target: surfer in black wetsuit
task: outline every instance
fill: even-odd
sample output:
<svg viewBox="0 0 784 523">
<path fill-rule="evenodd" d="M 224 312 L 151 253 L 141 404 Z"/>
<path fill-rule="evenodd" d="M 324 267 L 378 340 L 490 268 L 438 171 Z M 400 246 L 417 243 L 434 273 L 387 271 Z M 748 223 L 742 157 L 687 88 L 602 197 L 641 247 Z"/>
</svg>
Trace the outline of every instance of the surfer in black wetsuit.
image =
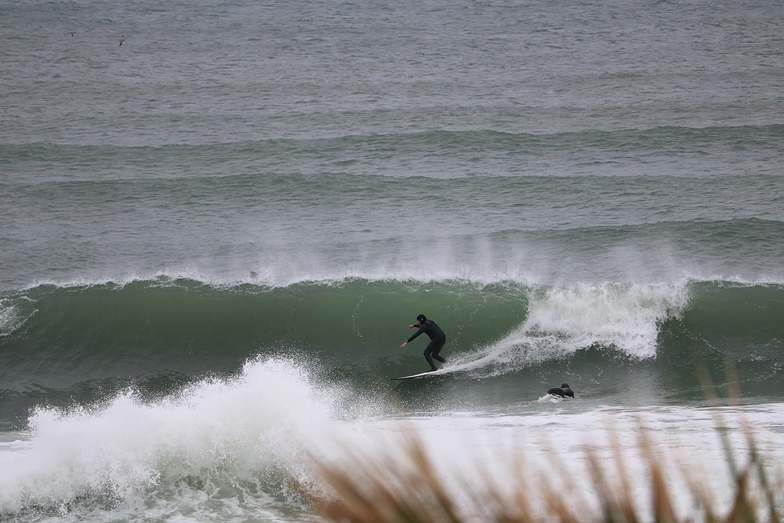
<svg viewBox="0 0 784 523">
<path fill-rule="evenodd" d="M 556 396 L 563 398 L 567 397 L 574 398 L 574 394 L 568 384 L 564 383 L 559 387 L 551 388 L 546 392 L 551 395 Z"/>
<path fill-rule="evenodd" d="M 408 339 L 399 346 L 404 349 L 410 341 L 411 342 L 421 334 L 426 333 L 431 340 L 424 352 L 424 355 L 430 366 L 432 371 L 438 370 L 433 362 L 433 358 L 442 363 L 446 363 L 446 359 L 439 355 L 439 353 L 446 341 L 446 336 L 439 326 L 433 321 L 426 318 L 425 314 L 419 314 L 416 319 L 416 323 L 409 326 L 412 329 L 419 329 Z"/>
</svg>

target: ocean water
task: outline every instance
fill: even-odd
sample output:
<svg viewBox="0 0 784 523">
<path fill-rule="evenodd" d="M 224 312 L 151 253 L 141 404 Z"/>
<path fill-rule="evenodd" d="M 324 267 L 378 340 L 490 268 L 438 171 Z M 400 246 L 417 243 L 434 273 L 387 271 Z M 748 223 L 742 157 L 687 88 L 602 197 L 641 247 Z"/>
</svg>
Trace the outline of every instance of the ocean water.
<svg viewBox="0 0 784 523">
<path fill-rule="evenodd" d="M 300 521 L 316 518 L 300 490 L 321 488 L 310 463 L 313 453 L 338 462 L 347 447 L 380 456 L 413 428 L 451 482 L 480 459 L 500 484 L 511 484 L 510 455 L 522 451 L 546 471 L 553 451 L 581 477 L 587 443 L 604 457 L 613 453 L 603 425 L 609 418 L 631 457 L 638 422 L 654 428 L 658 450 L 710 476 L 720 503 L 727 504 L 728 475 L 714 427 L 717 412 L 738 451 L 746 448 L 740 427 L 746 419 L 773 464 L 784 459 L 784 3 L 772 1 L 600 2 L 352 2 L 21 1 L 0 2 L 0 518 L 22 521 Z M 389 378 L 424 371 L 423 340 L 398 348 L 418 312 L 434 318 L 447 333 L 445 369 L 431 379 L 396 383 Z M 721 396 L 740 391 L 733 407 L 712 407 L 697 376 L 706 369 Z M 556 402 L 543 393 L 565 381 L 576 391 L 576 400 Z"/>
</svg>

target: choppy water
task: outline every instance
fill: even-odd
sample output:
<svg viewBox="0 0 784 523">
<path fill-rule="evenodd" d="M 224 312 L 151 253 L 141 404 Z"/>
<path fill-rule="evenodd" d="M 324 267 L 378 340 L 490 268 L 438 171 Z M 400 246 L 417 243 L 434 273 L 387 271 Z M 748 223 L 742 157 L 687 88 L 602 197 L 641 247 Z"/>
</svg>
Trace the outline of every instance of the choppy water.
<svg viewBox="0 0 784 523">
<path fill-rule="evenodd" d="M 0 513 L 31 521 L 46 518 L 137 520 L 298 520 L 310 514 L 304 500 L 285 485 L 313 481 L 298 445 L 311 430 L 325 453 L 340 439 L 375 453 L 374 438 L 414 424 L 442 461 L 459 467 L 526 434 L 584 433 L 609 411 L 623 418 L 638 412 L 664 433 L 662 446 L 680 452 L 712 437 L 696 369 L 705 366 L 724 393 L 738 381 L 744 407 L 770 454 L 782 457 L 781 405 L 784 398 L 784 7 L 778 2 L 583 2 L 258 3 L 240 2 L 7 2 L 0 6 L 0 492 Z M 448 331 L 446 377 L 393 385 L 388 378 L 423 370 L 422 342 L 403 353 L 397 348 L 415 314 L 425 311 Z M 579 395 L 574 403 L 537 402 L 544 389 L 567 380 Z M 694 458 L 710 462 L 722 456 L 717 443 L 702 443 Z M 575 440 L 562 449 L 568 462 L 580 461 L 581 445 Z M 723 374 L 728 360 L 737 370 L 737 381 Z M 290 399 L 291 412 L 280 409 L 280 395 Z"/>
</svg>

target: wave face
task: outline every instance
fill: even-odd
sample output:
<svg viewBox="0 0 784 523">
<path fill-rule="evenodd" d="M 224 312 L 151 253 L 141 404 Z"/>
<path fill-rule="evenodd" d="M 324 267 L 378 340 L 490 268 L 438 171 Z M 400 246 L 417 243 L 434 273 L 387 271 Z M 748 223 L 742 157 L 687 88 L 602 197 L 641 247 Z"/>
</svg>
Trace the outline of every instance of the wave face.
<svg viewBox="0 0 784 523">
<path fill-rule="evenodd" d="M 766 394 L 771 390 L 766 380 L 781 381 L 784 370 L 784 287 L 777 284 L 743 284 L 706 280 L 673 284 L 586 283 L 563 287 L 518 285 L 510 282 L 486 285 L 462 281 L 429 282 L 350 280 L 338 282 L 306 282 L 278 288 L 247 284 L 217 288 L 194 280 L 164 280 L 66 287 L 43 285 L 3 298 L 0 375 L 11 412 L 4 413 L 6 419 L 37 400 L 82 397 L 87 401 L 131 384 L 156 393 L 167 392 L 205 374 L 233 373 L 247 358 L 259 355 L 298 355 L 324 367 L 326 375 L 369 386 L 386 386 L 386 379 L 423 369 L 423 341 L 402 352 L 396 345 L 409 334 L 405 327 L 419 311 L 432 315 L 447 332 L 448 371 L 478 387 L 498 382 L 537 387 L 550 372 L 556 382 L 565 372 L 583 380 L 607 385 L 624 379 L 634 381 L 637 372 L 653 373 L 676 394 L 684 384 L 693 385 L 698 365 L 722 365 L 726 359 L 750 371 L 752 391 Z"/>
</svg>

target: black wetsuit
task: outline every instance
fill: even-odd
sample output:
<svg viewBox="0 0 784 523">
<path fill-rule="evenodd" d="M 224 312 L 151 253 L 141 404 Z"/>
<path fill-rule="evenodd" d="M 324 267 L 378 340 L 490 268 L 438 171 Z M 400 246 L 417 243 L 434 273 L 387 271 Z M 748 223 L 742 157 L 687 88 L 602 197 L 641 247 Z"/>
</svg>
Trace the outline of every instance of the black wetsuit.
<svg viewBox="0 0 784 523">
<path fill-rule="evenodd" d="M 408 340 L 409 343 L 423 333 L 427 334 L 431 340 L 424 352 L 424 355 L 432 370 L 437 370 L 432 360 L 434 358 L 442 363 L 446 362 L 445 358 L 441 357 L 439 353 L 446 341 L 446 336 L 439 326 L 431 320 L 424 320 L 420 325 L 419 329 Z"/>
<path fill-rule="evenodd" d="M 574 398 L 574 394 L 572 390 L 568 386 L 562 388 L 560 387 L 552 388 L 547 391 L 548 394 L 561 397 L 569 397 Z"/>
</svg>

